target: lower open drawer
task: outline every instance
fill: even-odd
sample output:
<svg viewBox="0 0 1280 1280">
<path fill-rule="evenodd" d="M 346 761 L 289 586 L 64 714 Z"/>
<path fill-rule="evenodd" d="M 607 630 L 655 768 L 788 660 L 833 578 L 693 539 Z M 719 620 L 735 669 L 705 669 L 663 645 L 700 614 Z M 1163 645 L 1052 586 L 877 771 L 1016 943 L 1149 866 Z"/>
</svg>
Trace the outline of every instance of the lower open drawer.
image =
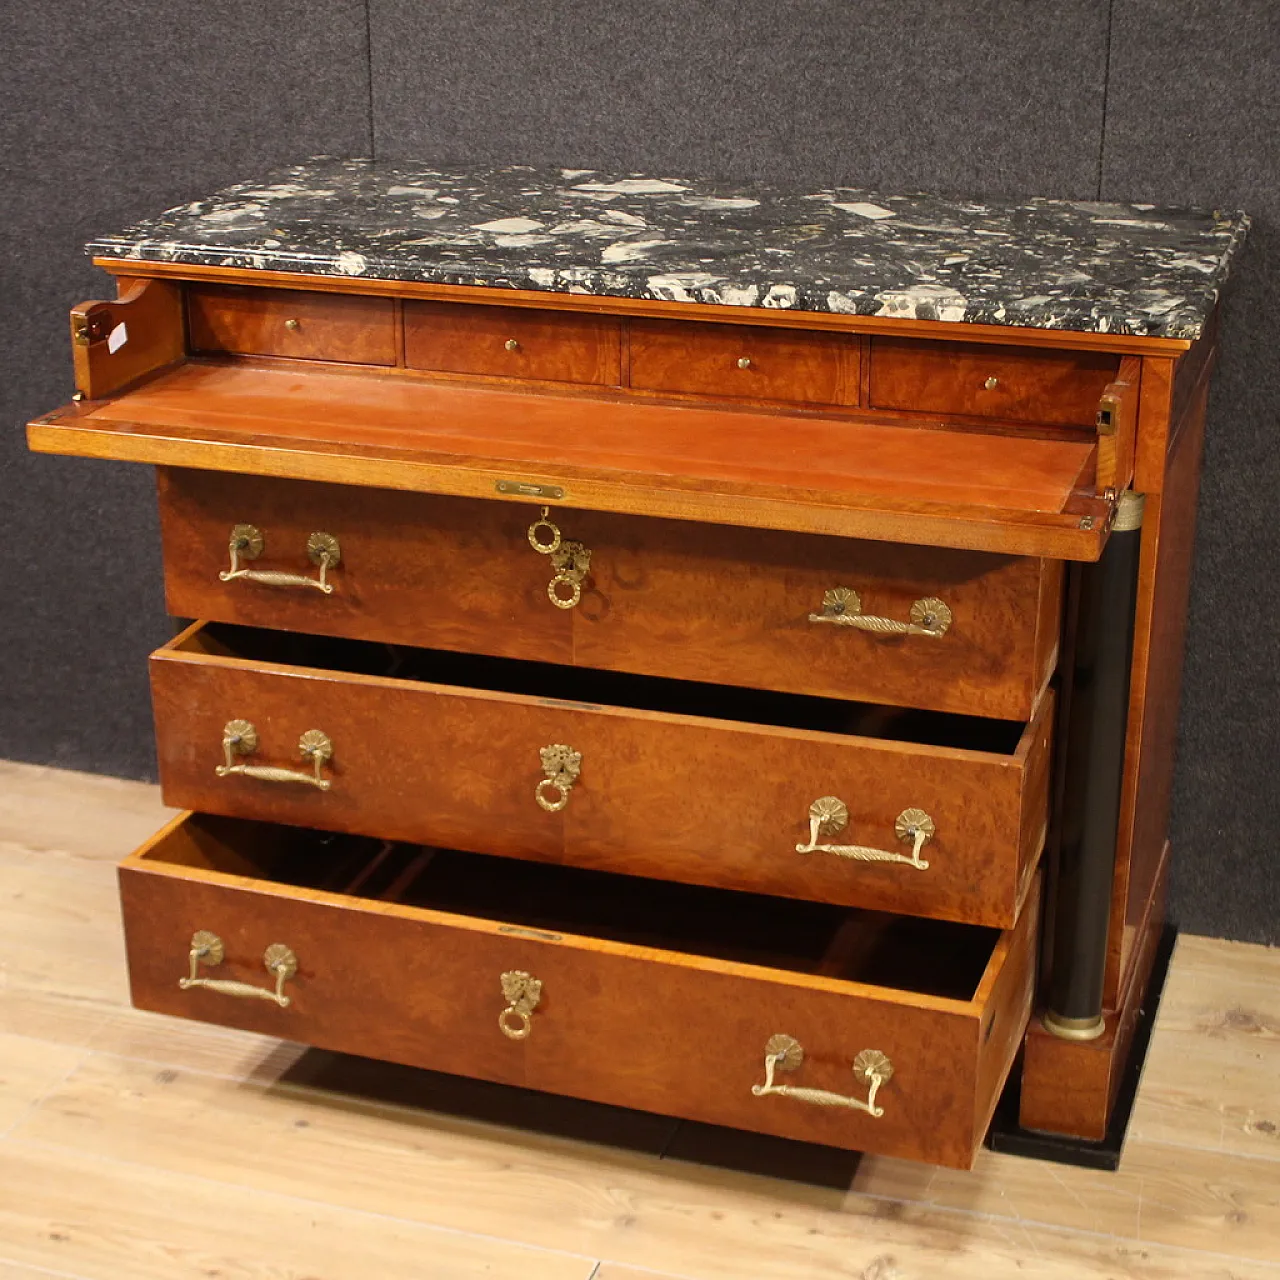
<svg viewBox="0 0 1280 1280">
<path fill-rule="evenodd" d="M 1024 1030 L 1033 993 L 1035 898 L 1010 932 L 941 922 L 186 813 L 122 863 L 120 877 L 133 999 L 141 1008 L 234 1026 L 325 1048 L 777 1135 L 963 1167 L 972 1162 Z"/>
</svg>

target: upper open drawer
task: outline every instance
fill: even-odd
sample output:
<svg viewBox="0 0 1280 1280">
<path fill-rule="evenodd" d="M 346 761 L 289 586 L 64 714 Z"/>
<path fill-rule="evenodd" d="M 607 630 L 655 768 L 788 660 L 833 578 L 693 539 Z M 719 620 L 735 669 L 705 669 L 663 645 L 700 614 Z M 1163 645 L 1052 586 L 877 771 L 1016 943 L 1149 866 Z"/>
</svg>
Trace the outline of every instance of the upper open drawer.
<svg viewBox="0 0 1280 1280">
<path fill-rule="evenodd" d="M 153 280 L 112 303 L 86 304 L 72 312 L 80 399 L 29 424 L 33 450 L 471 497 L 563 504 L 584 509 L 1063 559 L 1094 560 L 1101 552 L 1113 506 L 1097 495 L 1101 475 L 1099 437 L 1081 432 L 982 431 L 943 424 L 905 426 L 892 416 L 713 401 L 671 401 L 543 383 L 538 387 L 339 362 L 333 337 L 344 324 L 366 335 L 375 313 L 335 317 L 326 303 L 310 317 L 292 314 L 286 290 L 276 314 L 240 317 L 215 345 L 232 354 L 194 354 L 182 338 L 182 295 L 175 285 Z"/>
</svg>

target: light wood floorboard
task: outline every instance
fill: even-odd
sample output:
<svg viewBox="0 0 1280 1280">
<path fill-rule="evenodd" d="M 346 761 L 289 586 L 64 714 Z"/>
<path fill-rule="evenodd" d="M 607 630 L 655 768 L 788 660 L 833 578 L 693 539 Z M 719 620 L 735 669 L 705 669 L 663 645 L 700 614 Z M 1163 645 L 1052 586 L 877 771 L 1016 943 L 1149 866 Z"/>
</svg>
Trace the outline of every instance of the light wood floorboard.
<svg viewBox="0 0 1280 1280">
<path fill-rule="evenodd" d="M 480 1276 L 588 1280 L 916 1280 L 1005 1280 L 1280 1280 L 1280 955 L 1267 949 L 1191 938 L 1179 942 L 1124 1161 L 1115 1175 L 986 1154 L 968 1175 L 779 1141 L 314 1051 L 258 1036 L 138 1013 L 129 1008 L 112 864 L 165 819 L 154 787 L 0 763 L 0 1280 L 57 1275 L 89 1280 L 386 1280 Z"/>
</svg>

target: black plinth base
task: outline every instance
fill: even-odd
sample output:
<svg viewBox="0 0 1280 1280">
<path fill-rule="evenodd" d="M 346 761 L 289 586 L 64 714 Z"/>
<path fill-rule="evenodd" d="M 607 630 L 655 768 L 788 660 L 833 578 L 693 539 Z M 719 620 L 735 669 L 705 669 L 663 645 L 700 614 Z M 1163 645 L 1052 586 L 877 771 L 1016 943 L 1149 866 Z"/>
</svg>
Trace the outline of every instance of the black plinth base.
<svg viewBox="0 0 1280 1280">
<path fill-rule="evenodd" d="M 1151 977 L 1139 1011 L 1129 1056 L 1106 1137 L 1098 1142 L 1025 1130 L 1018 1124 L 1021 1066 L 1016 1066 L 997 1106 L 985 1143 L 992 1151 L 1113 1172 L 1118 1167 L 1168 970 L 1177 933 L 1176 927 L 1166 924 L 1157 947 Z"/>
</svg>

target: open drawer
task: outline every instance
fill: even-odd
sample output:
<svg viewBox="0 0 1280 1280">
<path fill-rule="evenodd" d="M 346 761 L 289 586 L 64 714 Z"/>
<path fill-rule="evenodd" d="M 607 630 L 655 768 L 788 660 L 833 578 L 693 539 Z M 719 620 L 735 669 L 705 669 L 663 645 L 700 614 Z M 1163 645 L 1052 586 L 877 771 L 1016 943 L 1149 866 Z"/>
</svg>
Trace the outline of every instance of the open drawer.
<svg viewBox="0 0 1280 1280">
<path fill-rule="evenodd" d="M 335 1050 L 777 1135 L 960 1167 L 970 1165 L 1022 1036 L 1031 1005 L 1036 910 L 1007 933 L 581 871 L 190 814 L 178 818 L 121 865 L 120 878 L 133 1000 L 141 1008 L 233 1026 Z"/>
<path fill-rule="evenodd" d="M 1113 505 L 1095 495 L 1097 441 L 994 434 L 833 417 L 811 412 L 632 400 L 613 395 L 467 384 L 411 371 L 230 357 L 187 358 L 117 393 L 75 402 L 28 424 L 32 450 L 357 485 L 629 514 L 1061 559 L 1095 560 L 1105 540 Z"/>
<path fill-rule="evenodd" d="M 219 624 L 196 624 L 152 656 L 151 671 L 161 781 L 166 802 L 178 807 L 687 882 L 1003 927 L 1017 919 L 1042 845 L 1046 822 L 1053 696 L 1043 697 L 1029 725 L 428 650 L 403 649 Z"/>
</svg>

